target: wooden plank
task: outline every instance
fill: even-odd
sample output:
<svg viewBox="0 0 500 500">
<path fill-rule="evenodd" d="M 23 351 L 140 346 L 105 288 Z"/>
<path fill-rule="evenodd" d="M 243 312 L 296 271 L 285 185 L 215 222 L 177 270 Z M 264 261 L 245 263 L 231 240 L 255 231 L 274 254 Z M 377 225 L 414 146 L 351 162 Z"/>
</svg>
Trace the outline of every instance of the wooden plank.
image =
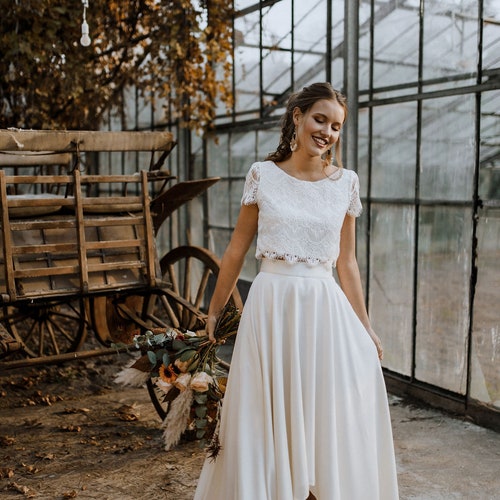
<svg viewBox="0 0 500 500">
<path fill-rule="evenodd" d="M 3 129 L 0 132 L 0 151 L 33 151 L 76 152 L 78 148 L 79 152 L 104 151 L 169 151 L 175 143 L 173 136 L 170 132 L 158 131 L 134 132 L 124 131 L 117 132 L 107 131 L 74 131 Z"/>
<path fill-rule="evenodd" d="M 143 171 L 141 172 L 142 180 L 142 193 L 144 209 L 145 232 L 144 232 L 146 257 L 146 271 L 149 285 L 152 287 L 156 287 L 156 266 L 157 262 L 156 258 L 157 256 L 153 228 L 153 224 L 150 210 L 151 200 L 149 194 L 147 172 Z"/>
<path fill-rule="evenodd" d="M 6 180 L 7 184 L 65 184 L 72 183 L 73 181 L 72 177 L 68 175 L 10 175 L 6 176 Z"/>
<path fill-rule="evenodd" d="M 88 286 L 89 282 L 88 273 L 88 267 L 86 241 L 83 212 L 82 195 L 80 180 L 81 174 L 76 168 L 73 173 L 74 179 L 75 212 L 77 225 L 77 241 L 79 249 L 78 254 L 78 258 L 80 269 L 80 281 L 81 291 L 84 293 L 88 292 Z"/>
<path fill-rule="evenodd" d="M 94 227 L 117 226 L 133 226 L 142 225 L 144 220 L 143 215 L 131 216 L 111 216 L 107 214 L 106 219 L 100 218 L 91 219 L 87 218 L 84 220 L 85 227 Z"/>
<path fill-rule="evenodd" d="M 44 165 L 50 166 L 51 165 L 69 165 L 71 161 L 72 157 L 71 153 L 36 152 L 29 153 L 22 153 L 15 151 L 5 152 L 7 151 L 0 151 L 0 166 L 13 166 L 26 167 Z"/>
<path fill-rule="evenodd" d="M 11 222 L 10 226 L 12 230 L 21 231 L 36 230 L 51 229 L 58 228 L 56 229 L 76 228 L 76 221 L 73 216 L 71 219 L 66 219 L 60 218 L 47 220 L 42 219 L 33 221 L 34 220 L 16 220 L 15 222 Z"/>
<path fill-rule="evenodd" d="M 104 263 L 88 264 L 88 272 L 90 273 L 110 271 L 114 270 L 131 269 L 140 269 L 144 267 L 144 263 L 139 261 L 123 261 L 121 262 L 110 262 Z"/>
<path fill-rule="evenodd" d="M 48 207 L 71 206 L 74 204 L 74 200 L 72 198 L 56 197 L 36 197 L 30 198 L 23 195 L 8 195 L 8 204 L 9 208 L 32 207 L 36 209 L 36 207 Z M 34 209 L 34 211 L 34 215 L 37 215 Z"/>
<path fill-rule="evenodd" d="M 79 268 L 78 264 L 73 266 L 63 266 L 30 268 L 28 269 L 21 269 L 15 270 L 13 274 L 17 278 L 36 278 L 44 276 L 69 275 L 73 275 L 77 276 L 79 273 Z"/>
<path fill-rule="evenodd" d="M 0 170 L 0 200 L 1 216 L 2 222 L 1 226 L 3 245 L 4 275 L 5 276 L 6 290 L 0 290 L 1 295 L 8 295 L 10 301 L 15 300 L 16 296 L 15 281 L 13 274 L 12 247 L 11 230 L 9 224 L 9 219 L 6 190 L 5 174 L 3 170 Z"/>
<path fill-rule="evenodd" d="M 136 248 L 141 246 L 141 240 L 135 239 L 130 240 L 120 240 L 102 241 L 102 240 L 94 242 L 87 242 L 87 248 L 90 250 L 117 249 L 118 250 L 126 248 Z"/>
<path fill-rule="evenodd" d="M 11 249 L 14 255 L 28 255 L 32 254 L 35 255 L 45 253 L 67 253 L 69 252 L 74 253 L 78 250 L 76 243 L 56 243 L 54 244 L 30 245 L 23 245 L 15 246 Z"/>
</svg>

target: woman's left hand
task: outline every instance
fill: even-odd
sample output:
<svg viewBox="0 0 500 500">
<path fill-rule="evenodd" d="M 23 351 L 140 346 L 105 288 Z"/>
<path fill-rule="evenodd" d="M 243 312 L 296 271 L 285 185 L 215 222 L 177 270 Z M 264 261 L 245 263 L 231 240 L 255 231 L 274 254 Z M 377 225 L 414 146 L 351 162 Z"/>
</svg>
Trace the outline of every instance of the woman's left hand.
<svg viewBox="0 0 500 500">
<path fill-rule="evenodd" d="M 383 360 L 383 349 L 381 341 L 374 331 L 372 329 L 368 329 L 368 332 L 375 345 L 377 349 L 379 360 Z"/>
</svg>

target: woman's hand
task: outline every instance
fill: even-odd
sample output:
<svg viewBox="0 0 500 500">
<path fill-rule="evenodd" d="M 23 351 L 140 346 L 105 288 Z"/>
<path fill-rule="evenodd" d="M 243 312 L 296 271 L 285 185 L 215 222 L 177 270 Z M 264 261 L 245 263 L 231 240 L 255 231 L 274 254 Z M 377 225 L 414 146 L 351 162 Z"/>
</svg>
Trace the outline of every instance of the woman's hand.
<svg viewBox="0 0 500 500">
<path fill-rule="evenodd" d="M 210 342 L 215 343 L 216 343 L 215 333 L 215 329 L 217 324 L 218 318 L 218 316 L 214 315 L 209 315 L 207 321 L 206 328 L 206 332 L 208 335 Z"/>
<path fill-rule="evenodd" d="M 381 341 L 374 331 L 372 331 L 374 330 L 370 328 L 367 330 L 377 349 L 379 360 L 383 360 L 383 350 Z"/>
</svg>

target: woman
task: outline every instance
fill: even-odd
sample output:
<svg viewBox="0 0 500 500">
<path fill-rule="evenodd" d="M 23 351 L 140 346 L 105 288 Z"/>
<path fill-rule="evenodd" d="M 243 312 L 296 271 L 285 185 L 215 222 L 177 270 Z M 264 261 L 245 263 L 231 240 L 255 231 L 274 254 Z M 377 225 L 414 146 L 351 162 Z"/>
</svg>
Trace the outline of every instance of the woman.
<svg viewBox="0 0 500 500">
<path fill-rule="evenodd" d="M 243 312 L 232 359 L 230 375 L 222 409 L 219 437 L 221 449 L 215 460 L 207 459 L 202 471 L 194 500 L 369 500 L 390 500 L 398 498 L 392 435 L 386 392 L 379 360 L 382 356 L 382 346 L 368 319 L 355 254 L 355 217 L 361 213 L 358 178 L 354 172 L 342 168 L 340 156 L 340 132 L 347 115 L 345 98 L 327 83 L 316 83 L 290 97 L 283 120 L 279 147 L 265 161 L 252 165 L 246 179 L 240 214 L 230 242 L 224 254 L 216 287 L 210 304 L 207 331 L 213 341 L 215 324 L 235 285 L 246 254 L 257 232 L 257 258 L 262 260 L 261 268 L 251 287 Z M 332 275 L 332 266 L 336 266 L 340 284 L 339 288 Z M 331 160 L 334 146 L 337 166 Z"/>
</svg>

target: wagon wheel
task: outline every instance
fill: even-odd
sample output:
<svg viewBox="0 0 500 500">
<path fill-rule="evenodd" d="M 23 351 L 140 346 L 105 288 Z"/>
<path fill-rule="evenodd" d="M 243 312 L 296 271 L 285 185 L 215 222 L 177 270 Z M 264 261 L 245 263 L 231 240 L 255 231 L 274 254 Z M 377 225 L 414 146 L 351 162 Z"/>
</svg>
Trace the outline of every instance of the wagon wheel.
<svg viewBox="0 0 500 500">
<path fill-rule="evenodd" d="M 53 300 L 41 304 L 35 303 L 27 303 L 19 305 L 3 306 L 0 320 L 15 339 L 23 344 L 23 352 L 30 357 L 42 357 L 76 351 L 80 348 L 86 338 L 86 330 L 85 311 L 82 298 L 67 301 Z"/>
<path fill-rule="evenodd" d="M 139 316 L 143 306 L 144 297 L 137 295 L 122 295 L 118 294 L 111 296 L 90 296 L 87 302 L 87 313 L 91 323 L 92 328 L 98 340 L 104 345 L 108 347 L 113 343 L 128 344 L 132 343 L 134 335 L 139 333 L 139 325 L 125 313 L 125 311 L 136 312 Z"/>
<path fill-rule="evenodd" d="M 206 249 L 194 246 L 181 246 L 170 251 L 161 259 L 160 264 L 164 281 L 171 283 L 172 287 L 166 294 L 157 297 L 153 308 L 149 307 L 153 312 L 150 318 L 154 324 L 195 331 L 204 329 L 206 324 L 208 307 L 211 296 L 220 267 L 220 261 L 213 253 Z M 162 421 L 168 412 L 168 402 L 164 401 L 164 392 L 157 388 L 154 382 L 148 379 L 147 386 L 152 401 Z M 229 302 L 239 309 L 242 310 L 242 300 L 236 287 Z M 229 361 L 231 352 L 221 352 L 221 357 Z M 233 347 L 229 344 L 225 346 L 221 346 L 221 350 L 231 351 Z"/>
</svg>

